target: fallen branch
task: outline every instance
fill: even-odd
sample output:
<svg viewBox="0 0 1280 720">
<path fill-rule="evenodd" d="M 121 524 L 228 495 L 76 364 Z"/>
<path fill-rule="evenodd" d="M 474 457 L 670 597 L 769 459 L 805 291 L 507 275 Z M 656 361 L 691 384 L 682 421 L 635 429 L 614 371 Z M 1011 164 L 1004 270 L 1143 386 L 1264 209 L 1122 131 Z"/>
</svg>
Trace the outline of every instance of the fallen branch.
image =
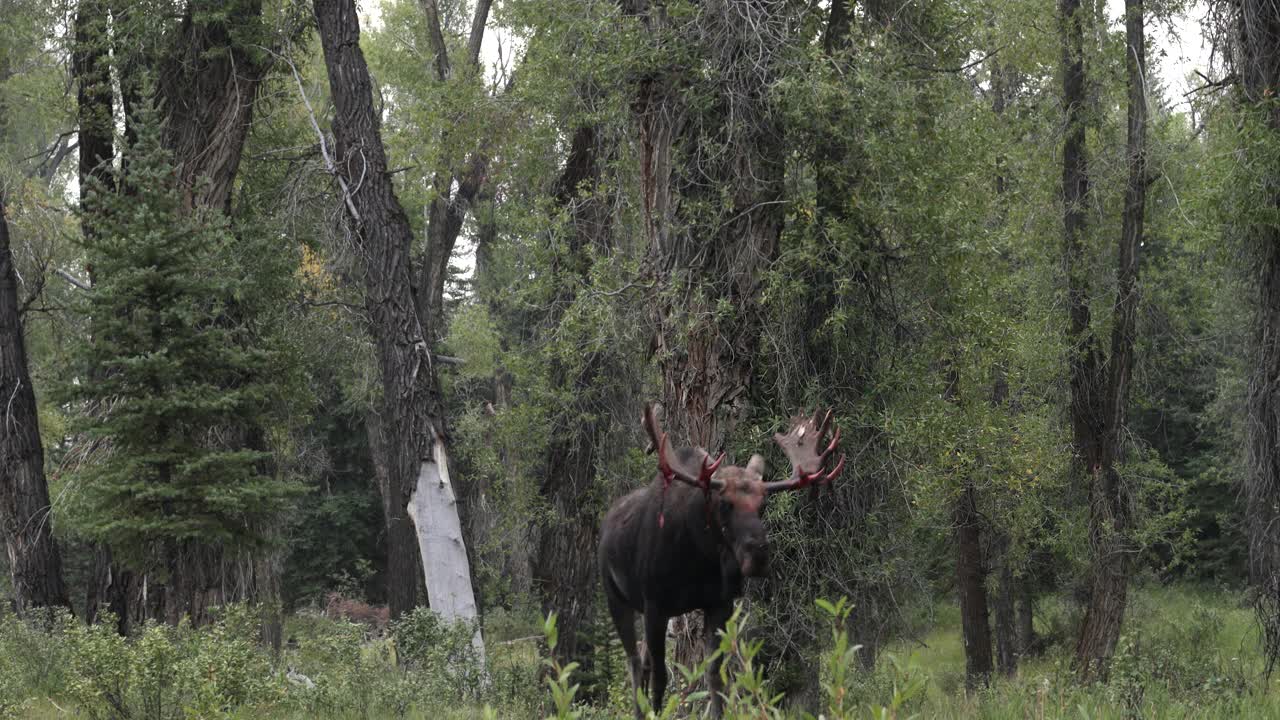
<svg viewBox="0 0 1280 720">
<path fill-rule="evenodd" d="M 85 291 L 89 291 L 93 289 L 91 287 L 64 270 L 59 268 L 54 270 L 55 274 L 56 274 L 70 284 L 79 289 Z"/>
</svg>

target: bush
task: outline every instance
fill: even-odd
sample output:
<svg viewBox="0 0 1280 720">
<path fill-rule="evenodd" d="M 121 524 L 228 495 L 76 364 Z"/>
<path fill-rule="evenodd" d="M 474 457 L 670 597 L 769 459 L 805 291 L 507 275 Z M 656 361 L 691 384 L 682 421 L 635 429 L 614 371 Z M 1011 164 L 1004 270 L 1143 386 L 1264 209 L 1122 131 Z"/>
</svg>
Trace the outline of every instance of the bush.
<svg viewBox="0 0 1280 720">
<path fill-rule="evenodd" d="M 477 701 L 487 681 L 484 658 L 480 658 L 473 642 L 477 629 L 474 624 L 465 622 L 446 624 L 434 611 L 419 606 L 393 623 L 391 632 L 399 664 L 406 670 L 414 672 L 428 697 L 461 701 Z"/>
<path fill-rule="evenodd" d="M 0 707 L 5 705 L 5 693 L 26 695 L 33 694 L 51 695 L 61 691 L 66 684 L 67 656 L 63 635 L 64 628 L 75 622 L 66 609 L 50 609 L 50 615 L 42 618 L 29 617 L 24 620 L 10 614 L 0 617 Z"/>
<path fill-rule="evenodd" d="M 189 717 L 225 717 L 241 707 L 277 700 L 284 691 L 274 678 L 268 656 L 258 648 L 256 616 L 241 605 L 224 609 L 218 621 L 197 631 L 184 624 L 176 627 L 149 622 L 137 637 L 128 640 L 116 634 L 114 619 L 107 617 L 99 624 L 86 626 L 70 621 L 63 626 L 70 672 L 67 695 L 83 713 L 94 719 L 141 718 L 160 720 Z"/>
</svg>

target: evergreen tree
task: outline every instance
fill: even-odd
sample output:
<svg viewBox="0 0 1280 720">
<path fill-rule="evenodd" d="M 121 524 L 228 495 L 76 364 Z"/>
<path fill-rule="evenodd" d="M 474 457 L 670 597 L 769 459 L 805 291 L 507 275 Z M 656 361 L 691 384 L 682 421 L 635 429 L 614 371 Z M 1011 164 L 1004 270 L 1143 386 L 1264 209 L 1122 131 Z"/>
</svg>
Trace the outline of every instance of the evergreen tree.
<svg viewBox="0 0 1280 720">
<path fill-rule="evenodd" d="M 82 516 L 88 530 L 141 569 L 154 569 L 160 562 L 170 573 L 177 572 L 179 555 L 194 542 L 235 550 L 261 543 L 263 529 L 293 491 L 291 483 L 271 476 L 265 444 L 234 428 L 263 427 L 280 388 L 280 352 L 257 345 L 248 309 L 263 298 L 262 280 L 253 272 L 236 272 L 236 252 L 244 253 L 221 213 L 196 208 L 184 213 L 155 107 L 144 106 L 125 168 L 116 174 L 116 191 L 93 188 L 82 217 L 95 228 L 80 241 L 96 280 L 85 301 L 89 341 L 79 348 L 76 360 L 80 373 L 65 390 L 68 399 L 99 412 L 81 415 L 80 427 L 86 439 L 105 441 L 101 459 L 81 464 L 74 474 L 86 506 Z M 255 262 L 279 262 L 262 254 Z"/>
</svg>

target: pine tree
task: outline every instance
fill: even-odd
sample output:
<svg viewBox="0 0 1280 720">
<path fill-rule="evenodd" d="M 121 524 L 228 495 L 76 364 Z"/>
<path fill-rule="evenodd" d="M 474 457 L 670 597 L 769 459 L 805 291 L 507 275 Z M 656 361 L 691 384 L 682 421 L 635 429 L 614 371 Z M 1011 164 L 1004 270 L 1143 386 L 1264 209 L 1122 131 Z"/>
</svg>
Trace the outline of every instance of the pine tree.
<svg viewBox="0 0 1280 720">
<path fill-rule="evenodd" d="M 76 357 L 79 372 L 66 389 L 67 399 L 86 409 L 79 426 L 86 439 L 107 441 L 105 458 L 79 466 L 74 480 L 85 502 L 84 527 L 141 570 L 180 573 L 179 557 L 195 546 L 235 550 L 262 543 L 262 530 L 279 511 L 295 487 L 269 474 L 268 452 L 235 428 L 263 427 L 280 387 L 278 351 L 257 345 L 246 307 L 263 296 L 254 272 L 237 273 L 234 252 L 243 251 L 222 213 L 182 207 L 171 159 L 162 144 L 157 109 L 147 106 L 140 113 L 137 136 L 122 171 L 116 173 L 115 190 L 93 188 L 82 220 L 94 227 L 80 242 L 96 281 L 85 302 L 89 338 Z"/>
</svg>

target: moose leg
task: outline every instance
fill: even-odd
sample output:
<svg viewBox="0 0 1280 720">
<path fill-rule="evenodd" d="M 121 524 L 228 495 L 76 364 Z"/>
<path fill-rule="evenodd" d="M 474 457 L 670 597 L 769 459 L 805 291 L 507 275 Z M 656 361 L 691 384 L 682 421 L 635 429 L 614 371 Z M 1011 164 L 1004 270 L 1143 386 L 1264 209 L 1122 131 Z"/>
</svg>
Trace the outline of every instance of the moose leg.
<svg viewBox="0 0 1280 720">
<path fill-rule="evenodd" d="M 732 611 L 732 605 L 705 609 L 705 635 L 707 656 L 711 657 L 718 649 L 720 645 L 719 633 L 723 630 Z M 707 681 L 711 697 L 710 712 L 712 718 L 721 718 L 723 713 L 723 683 L 720 672 L 723 656 L 715 656 L 709 664 L 707 671 Z"/>
<path fill-rule="evenodd" d="M 628 668 L 634 691 L 642 691 L 646 688 L 643 655 L 638 652 L 635 623 L 635 612 L 613 593 L 606 582 L 606 598 L 610 613 L 628 661 Z M 642 717 L 639 705 L 633 698 L 634 711 L 637 718 Z"/>
<path fill-rule="evenodd" d="M 668 677 L 666 664 L 665 647 L 667 624 L 667 618 L 656 612 L 646 612 L 644 617 L 646 654 L 651 675 L 651 698 L 653 711 L 660 715 L 662 711 L 662 705 Z"/>
</svg>

